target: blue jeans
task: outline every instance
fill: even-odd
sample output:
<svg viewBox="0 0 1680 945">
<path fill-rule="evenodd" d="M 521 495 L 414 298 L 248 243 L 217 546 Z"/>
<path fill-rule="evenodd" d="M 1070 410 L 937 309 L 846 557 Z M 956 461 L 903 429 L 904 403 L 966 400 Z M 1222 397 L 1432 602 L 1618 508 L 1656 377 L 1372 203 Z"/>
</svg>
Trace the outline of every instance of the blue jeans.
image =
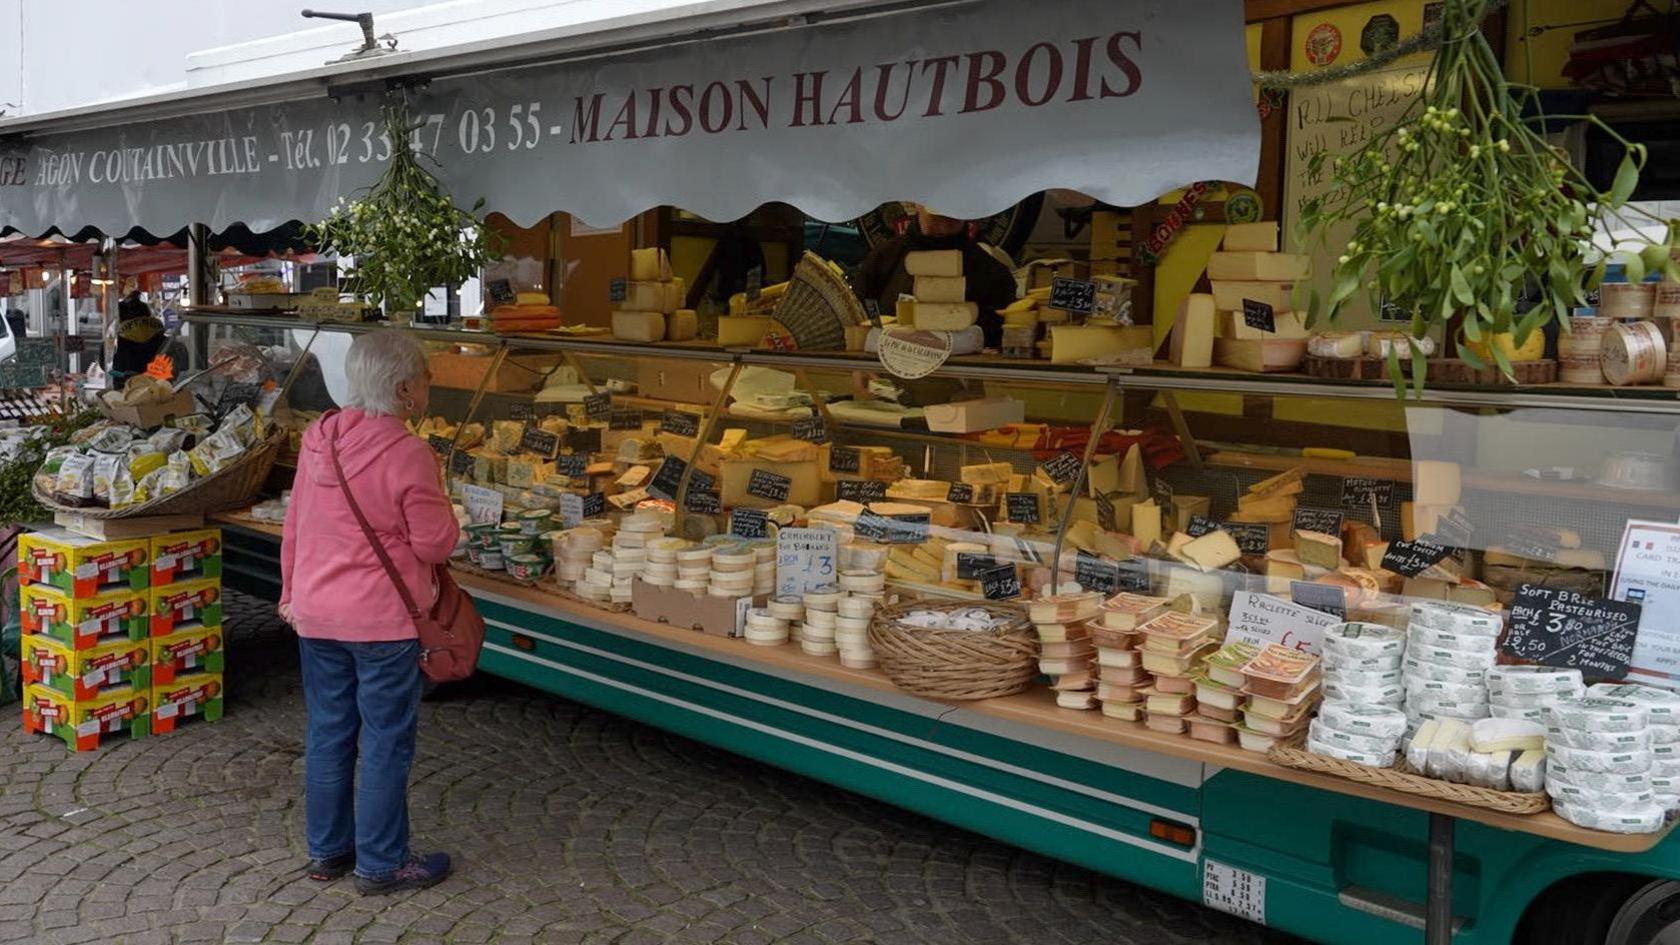
<svg viewBox="0 0 1680 945">
<path fill-rule="evenodd" d="M 421 686 L 418 640 L 360 643 L 300 638 L 303 685 L 308 717 L 306 760 L 306 832 L 310 857 L 320 860 L 355 852 L 357 875 L 381 879 L 405 863 L 409 854 L 408 780 L 415 748 Z M 360 782 L 355 778 L 358 755 L 361 761 Z"/>
</svg>

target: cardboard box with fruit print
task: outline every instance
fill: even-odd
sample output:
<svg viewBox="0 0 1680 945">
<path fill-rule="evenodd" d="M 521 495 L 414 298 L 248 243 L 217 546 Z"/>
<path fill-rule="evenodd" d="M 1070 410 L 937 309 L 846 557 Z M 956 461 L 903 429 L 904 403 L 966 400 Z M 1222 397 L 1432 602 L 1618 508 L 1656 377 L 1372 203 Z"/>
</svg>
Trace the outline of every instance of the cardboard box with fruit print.
<svg viewBox="0 0 1680 945">
<path fill-rule="evenodd" d="M 75 700 L 51 688 L 37 684 L 25 687 L 22 714 L 23 727 L 26 732 L 49 734 L 59 738 L 75 751 L 95 751 L 106 737 L 124 735 L 141 739 L 151 734 L 150 693 L 131 693 L 115 692 L 84 701 Z"/>
<path fill-rule="evenodd" d="M 56 529 L 23 534 L 18 541 L 19 579 L 21 583 L 52 586 L 72 597 L 85 598 L 117 590 L 144 591 L 150 583 L 151 538 L 100 540 Z"/>
<path fill-rule="evenodd" d="M 54 638 L 42 635 L 24 635 L 22 639 L 21 665 L 24 684 L 41 685 L 78 701 L 86 701 L 117 692 L 146 695 L 152 686 L 151 658 L 152 642 L 118 638 L 87 649 L 78 650 Z"/>
<path fill-rule="evenodd" d="M 115 639 L 142 641 L 150 635 L 149 604 L 147 593 L 124 590 L 111 590 L 91 597 L 74 598 L 52 586 L 28 585 L 20 588 L 21 626 L 24 633 L 49 636 L 76 650 L 86 650 Z"/>
<path fill-rule="evenodd" d="M 220 673 L 199 673 L 177 677 L 168 684 L 153 686 L 153 713 L 151 728 L 153 734 L 171 733 L 184 720 L 196 716 L 210 722 L 221 720 L 224 711 L 223 678 Z"/>
</svg>

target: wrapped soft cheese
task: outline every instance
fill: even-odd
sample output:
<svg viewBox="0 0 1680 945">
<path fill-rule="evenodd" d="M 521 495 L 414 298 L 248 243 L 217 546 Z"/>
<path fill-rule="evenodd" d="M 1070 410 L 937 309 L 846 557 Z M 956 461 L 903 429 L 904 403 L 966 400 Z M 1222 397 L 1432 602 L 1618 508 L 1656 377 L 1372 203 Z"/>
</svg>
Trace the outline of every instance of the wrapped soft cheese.
<svg viewBox="0 0 1680 945">
<path fill-rule="evenodd" d="M 1543 749 L 1546 743 L 1546 729 L 1537 723 L 1514 720 L 1489 718 L 1477 721 L 1471 728 L 1471 747 L 1476 752 L 1488 753 L 1506 751 L 1522 752 Z"/>
<path fill-rule="evenodd" d="M 1319 721 L 1329 728 L 1338 731 L 1387 739 L 1396 739 L 1404 734 L 1406 723 L 1404 714 L 1394 708 L 1378 705 L 1329 702 L 1321 706 L 1319 713 Z"/>
<path fill-rule="evenodd" d="M 1623 793 L 1606 792 L 1569 783 L 1555 779 L 1545 784 L 1544 790 L 1556 801 L 1593 807 L 1605 811 L 1619 810 L 1642 807 L 1654 803 L 1656 793 L 1651 790 Z"/>
<path fill-rule="evenodd" d="M 1497 666 L 1488 673 L 1488 687 L 1491 694 L 1508 693 L 1516 695 L 1529 694 L 1562 694 L 1578 697 L 1584 692 L 1581 670 L 1529 665 Z M 1680 696 L 1675 696 L 1676 705 L 1680 705 Z"/>
<path fill-rule="evenodd" d="M 1485 684 L 1487 669 L 1462 666 L 1455 663 L 1438 661 L 1408 654 L 1403 661 L 1402 668 L 1406 675 L 1427 679 L 1464 683 Z"/>
<path fill-rule="evenodd" d="M 1323 742 L 1309 736 L 1305 746 L 1310 753 L 1380 768 L 1392 767 L 1396 759 L 1395 753 L 1391 751 L 1383 753 L 1365 752 L 1340 745 Z"/>
<path fill-rule="evenodd" d="M 1355 686 L 1345 684 L 1327 675 L 1322 682 L 1322 691 L 1327 702 L 1396 706 L 1400 705 L 1404 697 L 1404 689 L 1402 685 L 1376 686 Z"/>
<path fill-rule="evenodd" d="M 1529 793 L 1536 793 L 1542 791 L 1546 782 L 1546 762 L 1544 751 L 1524 751 L 1511 763 L 1508 775 L 1512 790 Z"/>
<path fill-rule="evenodd" d="M 1433 680 L 1409 675 L 1404 679 L 1408 697 L 1415 695 L 1421 695 L 1447 701 L 1471 703 L 1487 701 L 1484 688 L 1477 684 Z"/>
<path fill-rule="evenodd" d="M 1385 625 L 1366 622 L 1352 621 L 1332 625 L 1324 629 L 1321 647 L 1328 666 L 1332 657 L 1362 659 L 1391 657 L 1397 659 L 1403 654 L 1405 647 L 1405 637 L 1400 631 Z"/>
<path fill-rule="evenodd" d="M 1531 707 L 1515 707 L 1501 704 L 1495 701 L 1490 703 L 1489 708 L 1491 718 L 1512 719 L 1534 722 L 1544 725 L 1547 720 L 1547 706 Z"/>
<path fill-rule="evenodd" d="M 1409 611 L 1409 627 L 1419 625 L 1442 631 L 1493 637 L 1497 637 L 1502 627 L 1501 618 L 1495 613 L 1473 606 L 1443 601 L 1426 600 L 1413 602 Z"/>
<path fill-rule="evenodd" d="M 1645 685 L 1622 683 L 1598 683 L 1587 688 L 1586 693 L 1589 697 L 1614 699 L 1646 708 L 1651 725 L 1680 725 L 1680 693 Z"/>
<path fill-rule="evenodd" d="M 1350 686 L 1383 688 L 1402 684 L 1402 674 L 1399 669 L 1372 671 L 1365 671 L 1345 669 L 1337 669 L 1334 674 L 1338 683 Z"/>
<path fill-rule="evenodd" d="M 1550 706 L 1571 698 L 1581 698 L 1580 694 L 1540 693 L 1513 693 L 1506 691 L 1495 692 L 1491 684 L 1488 688 L 1490 701 L 1505 707 L 1516 709 L 1538 709 Z"/>
<path fill-rule="evenodd" d="M 1309 739 L 1322 743 L 1372 755 L 1392 754 L 1398 747 L 1399 737 L 1386 737 L 1348 732 L 1329 727 L 1322 718 L 1315 718 L 1309 724 Z"/>
<path fill-rule="evenodd" d="M 1609 732 L 1626 732 L 1644 729 L 1649 725 L 1649 714 L 1646 708 L 1624 700 L 1599 698 L 1587 698 L 1576 700 L 1564 700 L 1549 708 L 1549 727 Z"/>
<path fill-rule="evenodd" d="M 1661 829 L 1665 821 L 1665 815 L 1663 809 L 1653 804 L 1643 808 L 1609 811 L 1570 803 L 1554 802 L 1554 809 L 1557 814 L 1570 822 L 1587 828 L 1619 833 L 1651 833 Z"/>
<path fill-rule="evenodd" d="M 1426 716 L 1450 718 L 1457 720 L 1472 721 L 1491 717 L 1490 707 L 1484 702 L 1463 702 L 1424 694 L 1408 695 L 1404 704 L 1406 712 Z"/>
<path fill-rule="evenodd" d="M 1321 664 L 1327 675 L 1339 671 L 1370 672 L 1399 671 L 1402 657 L 1398 653 L 1374 657 L 1353 657 L 1325 654 L 1321 658 Z"/>
<path fill-rule="evenodd" d="M 1463 782 L 1469 760 L 1469 725 L 1460 719 L 1443 717 L 1437 720 L 1439 725 L 1429 746 L 1425 772 L 1429 776 L 1449 781 Z"/>
<path fill-rule="evenodd" d="M 1649 772 L 1637 772 L 1629 774 L 1622 774 L 1574 769 L 1568 767 L 1556 759 L 1547 758 L 1547 780 L 1605 794 L 1635 794 L 1653 790 Z"/>
<path fill-rule="evenodd" d="M 1418 729 L 1408 740 L 1406 746 L 1406 759 L 1411 768 L 1420 773 L 1427 771 L 1430 750 L 1438 735 L 1441 722 L 1435 719 L 1429 719 L 1424 721 Z"/>
<path fill-rule="evenodd" d="M 1417 659 L 1455 667 L 1465 670 L 1476 670 L 1483 674 L 1481 681 L 1485 682 L 1485 672 L 1496 664 L 1497 651 L 1492 647 L 1480 652 L 1472 652 L 1422 646 L 1414 642 L 1408 646 L 1408 659 Z"/>
<path fill-rule="evenodd" d="M 1593 731 L 1582 729 L 1553 727 L 1547 730 L 1546 739 L 1548 744 L 1560 745 L 1572 748 L 1603 752 L 1647 751 L 1652 747 L 1651 728 L 1626 732 Z"/>
<path fill-rule="evenodd" d="M 1548 757 L 1561 767 L 1573 771 L 1593 771 L 1617 774 L 1649 773 L 1652 765 L 1651 753 L 1647 750 L 1601 751 L 1574 748 L 1549 742 L 1547 746 Z"/>
<path fill-rule="evenodd" d="M 1471 751 L 1466 767 L 1466 782 L 1474 786 L 1502 790 L 1508 786 L 1508 771 L 1511 755 L 1510 751 L 1485 752 Z"/>
<path fill-rule="evenodd" d="M 1440 630 L 1425 626 L 1413 626 L 1408 629 L 1407 640 L 1409 650 L 1416 651 L 1419 647 L 1424 648 L 1472 654 L 1479 654 L 1494 650 L 1496 646 L 1496 639 L 1492 637 L 1462 634 L 1457 632 Z"/>
</svg>

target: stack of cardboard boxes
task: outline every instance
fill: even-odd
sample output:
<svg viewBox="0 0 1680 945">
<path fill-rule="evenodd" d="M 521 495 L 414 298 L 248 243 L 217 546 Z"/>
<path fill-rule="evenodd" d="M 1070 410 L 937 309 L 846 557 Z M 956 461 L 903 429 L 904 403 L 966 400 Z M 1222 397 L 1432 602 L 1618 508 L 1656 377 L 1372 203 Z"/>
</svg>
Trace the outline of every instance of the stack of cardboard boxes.
<svg viewBox="0 0 1680 945">
<path fill-rule="evenodd" d="M 54 529 L 20 537 L 21 664 L 26 685 L 23 712 L 24 730 L 55 735 L 76 751 L 97 749 L 106 736 L 125 733 L 135 738 L 171 731 L 184 716 L 201 715 L 208 720 L 220 719 L 223 709 L 222 548 L 219 530 L 212 529 L 142 538 L 101 540 Z"/>
</svg>

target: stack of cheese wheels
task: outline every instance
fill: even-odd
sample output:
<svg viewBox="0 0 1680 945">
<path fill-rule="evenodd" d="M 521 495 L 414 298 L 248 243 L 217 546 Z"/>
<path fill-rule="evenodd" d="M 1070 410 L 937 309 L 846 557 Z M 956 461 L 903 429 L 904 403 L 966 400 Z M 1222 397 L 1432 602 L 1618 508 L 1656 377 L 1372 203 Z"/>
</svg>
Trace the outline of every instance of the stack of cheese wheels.
<svg viewBox="0 0 1680 945">
<path fill-rule="evenodd" d="M 646 551 L 648 544 L 663 536 L 665 527 L 662 519 L 653 515 L 635 514 L 626 517 L 621 521 L 619 531 L 613 538 L 610 564 L 611 584 L 611 600 L 615 603 L 631 602 L 634 579 L 644 570 L 647 560 Z M 597 569 L 600 569 L 600 556 L 596 555 Z"/>
<path fill-rule="evenodd" d="M 776 542 L 772 539 L 761 539 L 750 543 L 756 559 L 753 567 L 754 581 L 753 591 L 755 596 L 766 596 L 774 594 L 776 589 Z"/>
<path fill-rule="evenodd" d="M 752 597 L 755 587 L 755 567 L 758 559 L 755 551 L 743 542 L 714 545 L 709 578 L 709 596 L 723 598 Z"/>
<path fill-rule="evenodd" d="M 791 594 L 776 597 L 768 602 L 767 610 L 770 615 L 787 622 L 788 628 L 788 640 L 796 642 L 800 639 L 799 633 L 805 612 L 803 598 L 799 595 Z"/>
<path fill-rule="evenodd" d="M 769 609 L 756 608 L 748 611 L 745 620 L 743 635 L 749 644 L 761 646 L 777 646 L 789 641 L 789 621 L 777 615 Z"/>
<path fill-rule="evenodd" d="M 855 669 L 869 669 L 876 667 L 876 657 L 869 640 L 868 630 L 878 605 L 878 600 L 868 596 L 849 595 L 838 600 L 835 635 L 835 641 L 842 666 Z"/>
<path fill-rule="evenodd" d="M 1605 381 L 1600 357 L 1604 338 L 1614 321 L 1608 317 L 1598 316 L 1592 308 L 1576 309 L 1575 315 L 1568 320 L 1567 330 L 1558 334 L 1559 380 L 1568 383 L 1601 384 Z"/>
<path fill-rule="evenodd" d="M 674 588 L 687 591 L 697 597 L 707 594 L 710 583 L 711 561 L 715 548 L 712 544 L 686 547 L 676 553 L 676 578 Z"/>
<path fill-rule="evenodd" d="M 645 583 L 664 588 L 673 588 L 678 577 L 678 567 L 677 554 L 691 547 L 692 543 L 680 538 L 670 537 L 661 537 L 648 542 L 645 548 L 645 563 L 640 576 Z"/>
<path fill-rule="evenodd" d="M 557 580 L 564 584 L 575 584 L 584 579 L 585 572 L 591 566 L 593 554 L 605 546 L 605 538 L 600 530 L 589 527 L 577 527 L 564 532 L 557 548 Z"/>
<path fill-rule="evenodd" d="M 800 645 L 805 653 L 815 656 L 832 656 L 838 652 L 835 635 L 838 625 L 838 605 L 844 594 L 837 585 L 826 585 L 807 592 L 804 596 L 804 619 L 800 632 Z"/>
</svg>

